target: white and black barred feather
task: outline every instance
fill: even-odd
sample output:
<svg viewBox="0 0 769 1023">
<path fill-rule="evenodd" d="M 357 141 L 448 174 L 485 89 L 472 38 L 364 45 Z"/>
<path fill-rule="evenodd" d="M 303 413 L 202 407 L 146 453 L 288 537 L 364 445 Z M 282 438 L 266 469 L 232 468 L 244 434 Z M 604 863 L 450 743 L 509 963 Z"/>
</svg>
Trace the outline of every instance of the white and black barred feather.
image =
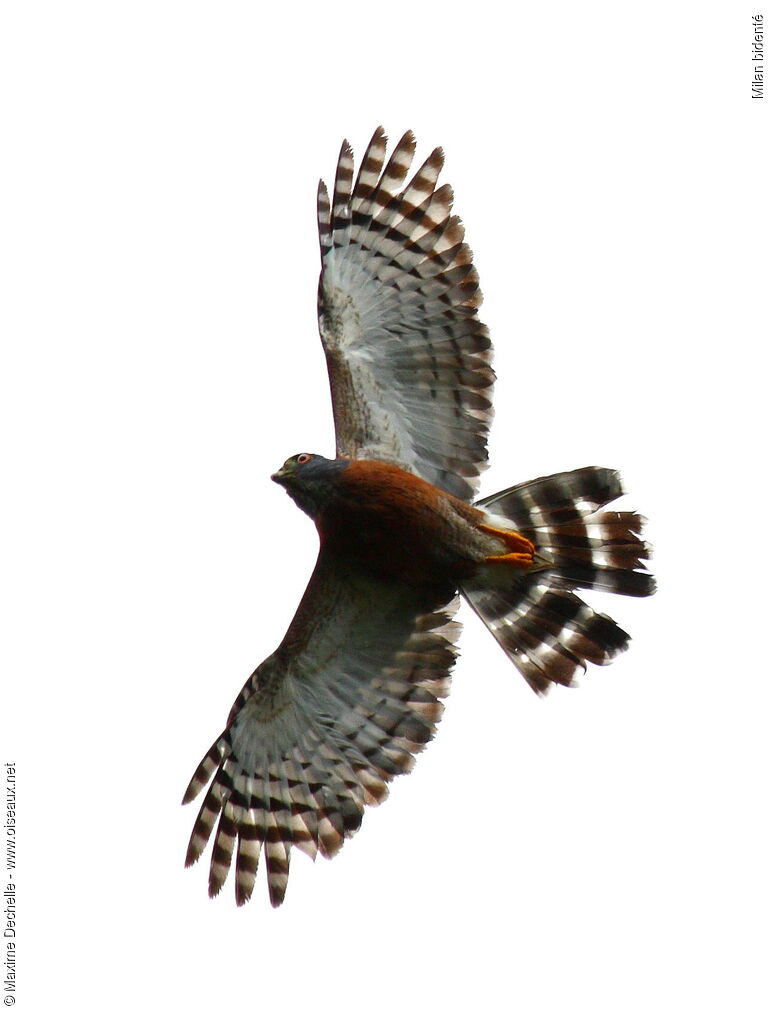
<svg viewBox="0 0 769 1023">
<path fill-rule="evenodd" d="M 435 187 L 443 164 L 443 152 L 436 148 L 404 188 L 416 145 L 410 131 L 399 141 L 385 167 L 386 137 L 379 127 L 368 146 L 355 182 L 352 150 L 346 140 L 342 145 L 331 202 L 322 181 L 318 192 L 318 218 L 322 265 L 319 289 L 319 325 L 328 365 L 335 421 L 338 457 L 379 459 L 399 465 L 460 498 L 471 497 L 487 458 L 486 440 L 491 416 L 491 392 L 494 376 L 490 365 L 491 347 L 487 329 L 476 317 L 481 300 L 478 279 L 459 219 L 451 214 L 453 194 L 449 186 Z"/>
<path fill-rule="evenodd" d="M 573 686 L 587 662 L 605 664 L 627 647 L 629 636 L 607 615 L 594 611 L 572 591 L 586 589 L 643 597 L 654 591 L 654 578 L 642 569 L 651 552 L 639 535 L 644 521 L 636 512 L 604 510 L 604 506 L 624 493 L 618 472 L 596 466 L 532 480 L 476 502 L 497 522 L 502 522 L 533 542 L 537 550 L 536 570 L 525 574 L 508 572 L 493 564 L 461 589 L 465 596 L 530 685 L 541 694 L 553 683 Z"/>
</svg>

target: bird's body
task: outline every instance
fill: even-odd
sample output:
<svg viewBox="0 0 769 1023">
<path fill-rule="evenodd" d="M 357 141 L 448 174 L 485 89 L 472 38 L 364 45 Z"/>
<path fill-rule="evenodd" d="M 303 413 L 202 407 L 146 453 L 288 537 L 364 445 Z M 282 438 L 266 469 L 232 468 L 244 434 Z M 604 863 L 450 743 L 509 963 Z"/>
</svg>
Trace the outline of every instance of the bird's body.
<svg viewBox="0 0 769 1023">
<path fill-rule="evenodd" d="M 331 856 L 360 825 L 365 806 L 385 799 L 390 779 L 409 770 L 440 717 L 455 656 L 457 593 L 465 597 L 532 688 L 540 694 L 553 684 L 572 685 L 587 663 L 604 664 L 627 646 L 628 636 L 612 619 L 591 609 L 574 591 L 589 589 L 640 596 L 653 592 L 653 578 L 642 570 L 649 550 L 639 537 L 642 521 L 635 512 L 604 510 L 623 490 L 615 471 L 594 466 L 532 480 L 473 503 L 477 479 L 486 462 L 493 376 L 488 330 L 477 318 L 478 280 L 448 186 L 435 187 L 443 156 L 437 149 L 404 186 L 415 145 L 410 132 L 401 139 L 386 165 L 384 132 L 375 131 L 354 184 L 351 148 L 343 143 L 331 201 L 322 182 L 317 200 L 322 266 L 319 294 L 319 325 L 329 371 L 337 441 L 336 458 L 304 453 L 289 458 L 273 477 L 314 521 L 319 535 L 319 557 L 299 607 L 280 646 L 251 674 L 230 712 L 226 727 L 203 759 L 184 796 L 189 802 L 213 776 L 193 830 L 186 863 L 196 862 L 216 826 L 209 878 L 209 895 L 221 891 L 234 855 L 237 904 L 249 900 L 263 850 L 272 905 L 284 901 L 291 849 Z"/>
<path fill-rule="evenodd" d="M 398 579 L 416 587 L 444 583 L 456 589 L 461 582 L 475 574 L 488 557 L 505 554 L 505 544 L 497 537 L 478 527 L 487 518 L 482 511 L 397 466 L 374 460 L 349 461 L 336 475 L 334 495 L 315 518 L 322 548 L 336 554 L 370 575 Z"/>
</svg>

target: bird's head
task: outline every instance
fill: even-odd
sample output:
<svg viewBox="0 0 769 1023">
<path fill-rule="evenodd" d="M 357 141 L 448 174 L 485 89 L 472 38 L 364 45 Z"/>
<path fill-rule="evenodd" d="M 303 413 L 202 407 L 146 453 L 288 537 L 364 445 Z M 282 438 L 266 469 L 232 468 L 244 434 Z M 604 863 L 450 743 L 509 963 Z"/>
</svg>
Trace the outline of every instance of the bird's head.
<svg viewBox="0 0 769 1023">
<path fill-rule="evenodd" d="M 313 519 L 335 493 L 337 479 L 341 473 L 350 463 L 345 460 L 332 460 L 316 454 L 305 452 L 289 457 L 280 469 L 271 476 L 272 480 L 284 487 L 299 507 Z"/>
</svg>

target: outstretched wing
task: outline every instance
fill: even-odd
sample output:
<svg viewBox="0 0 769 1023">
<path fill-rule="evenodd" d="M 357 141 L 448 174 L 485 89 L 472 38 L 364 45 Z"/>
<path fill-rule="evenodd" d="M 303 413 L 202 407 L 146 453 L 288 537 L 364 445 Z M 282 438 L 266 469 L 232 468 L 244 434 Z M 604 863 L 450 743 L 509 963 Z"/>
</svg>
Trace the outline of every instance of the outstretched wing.
<svg viewBox="0 0 769 1023">
<path fill-rule="evenodd" d="M 404 134 L 383 171 L 386 148 L 384 130 L 378 127 L 368 147 L 353 186 L 353 153 L 346 140 L 341 147 L 332 203 L 322 180 L 317 198 L 322 265 L 319 289 L 319 325 L 330 377 L 338 457 L 378 459 L 393 462 L 464 500 L 472 496 L 487 458 L 486 439 L 491 416 L 491 347 L 487 329 L 475 315 L 481 300 L 477 276 L 459 219 L 451 214 L 453 195 L 450 185 L 435 186 L 444 161 L 441 149 L 435 149 L 407 186 L 403 187 L 416 147 L 412 133 Z"/>
<path fill-rule="evenodd" d="M 448 692 L 448 676 L 455 659 L 454 641 L 459 631 L 451 616 L 457 608 L 450 593 L 438 591 L 420 595 L 400 585 L 361 577 L 323 551 L 284 642 L 250 677 L 232 708 L 227 727 L 198 767 L 183 800 L 190 802 L 214 774 L 189 841 L 187 866 L 199 858 L 218 820 L 209 873 L 209 895 L 217 895 L 227 877 L 236 843 L 236 900 L 239 905 L 250 899 L 262 848 L 265 854 L 271 904 L 283 902 L 292 845 L 314 857 L 318 851 L 330 858 L 360 825 L 365 805 L 383 801 L 390 779 L 411 769 L 413 757 L 429 741 L 443 708 L 439 698 Z"/>
</svg>

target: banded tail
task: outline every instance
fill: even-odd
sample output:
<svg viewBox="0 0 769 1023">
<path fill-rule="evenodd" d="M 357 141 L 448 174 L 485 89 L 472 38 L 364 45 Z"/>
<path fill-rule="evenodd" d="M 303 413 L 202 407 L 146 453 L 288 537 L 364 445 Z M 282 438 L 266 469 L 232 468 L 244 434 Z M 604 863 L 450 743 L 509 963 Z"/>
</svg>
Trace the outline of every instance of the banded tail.
<svg viewBox="0 0 769 1023">
<path fill-rule="evenodd" d="M 574 593 L 574 589 L 589 589 L 633 596 L 647 596 L 655 590 L 654 577 L 644 571 L 643 560 L 650 556 L 649 547 L 639 538 L 644 519 L 635 512 L 603 510 L 605 505 L 624 494 L 618 472 L 594 466 L 541 478 L 518 485 L 477 502 L 476 506 L 485 510 L 492 524 L 514 529 L 536 546 L 535 569 L 526 573 L 512 571 L 500 564 L 489 564 L 462 589 L 462 593 L 533 689 L 543 694 L 552 683 L 575 685 L 577 673 L 589 663 L 606 664 L 627 647 L 630 636 L 608 616 L 594 611 Z"/>
</svg>

